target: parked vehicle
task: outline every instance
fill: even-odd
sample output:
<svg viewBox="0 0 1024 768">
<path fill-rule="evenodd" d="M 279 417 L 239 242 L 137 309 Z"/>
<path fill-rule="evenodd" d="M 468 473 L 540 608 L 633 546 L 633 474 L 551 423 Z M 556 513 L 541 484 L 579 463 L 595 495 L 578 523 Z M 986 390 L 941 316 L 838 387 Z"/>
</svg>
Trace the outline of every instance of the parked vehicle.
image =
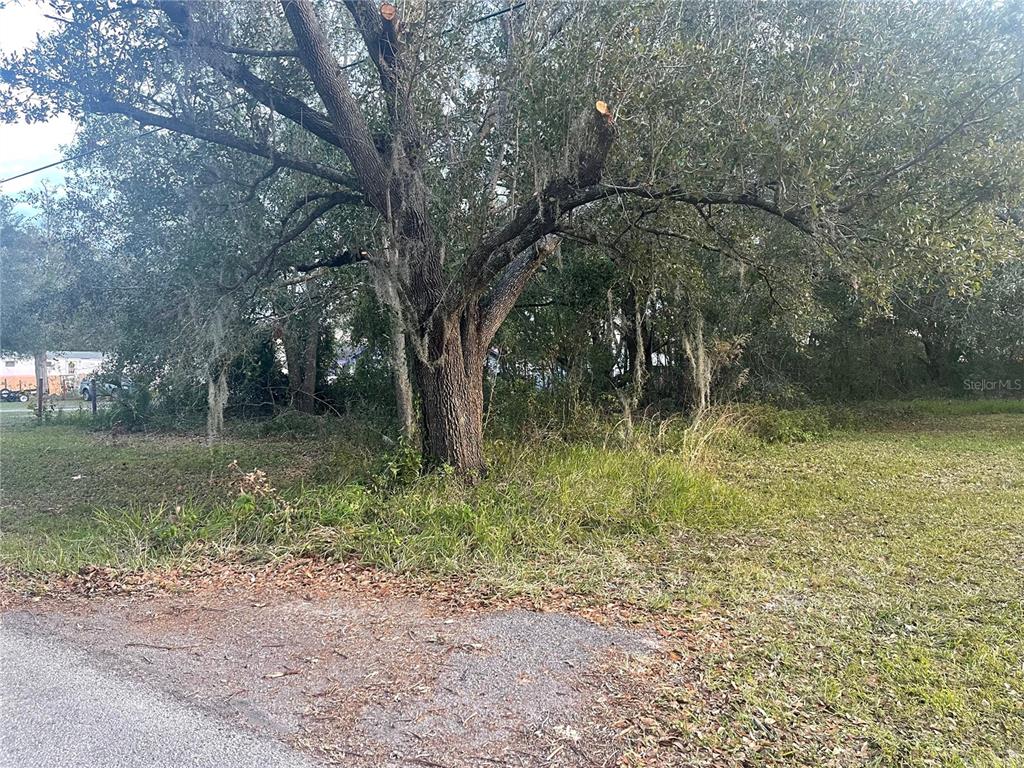
<svg viewBox="0 0 1024 768">
<path fill-rule="evenodd" d="M 123 390 L 127 391 L 131 390 L 134 386 L 133 382 L 127 378 L 123 378 L 119 380 L 103 379 L 84 379 L 79 385 L 79 393 L 82 399 L 88 401 L 92 399 L 92 388 L 94 381 L 96 386 L 98 396 L 112 396 L 116 393 Z"/>
<path fill-rule="evenodd" d="M 7 402 L 19 402 L 24 403 L 28 402 L 33 391 L 18 391 L 5 388 L 0 390 L 0 401 Z"/>
</svg>

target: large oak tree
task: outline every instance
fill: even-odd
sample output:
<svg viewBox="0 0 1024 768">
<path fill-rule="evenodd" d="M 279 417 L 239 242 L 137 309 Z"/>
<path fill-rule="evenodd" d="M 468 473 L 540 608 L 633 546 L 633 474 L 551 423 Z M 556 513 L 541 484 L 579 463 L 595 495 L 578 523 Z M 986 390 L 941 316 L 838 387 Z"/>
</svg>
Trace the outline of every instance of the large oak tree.
<svg viewBox="0 0 1024 768">
<path fill-rule="evenodd" d="M 26 54 L 4 62 L 6 117 L 43 118 L 54 111 L 116 113 L 144 125 L 175 131 L 266 160 L 266 178 L 285 173 L 306 176 L 311 186 L 285 213 L 281 241 L 270 245 L 257 271 L 276 274 L 282 247 L 338 206 L 354 209 L 341 237 L 332 237 L 308 269 L 371 261 L 403 323 L 422 409 L 424 446 L 430 458 L 471 474 L 483 470 L 483 368 L 492 339 L 529 281 L 558 247 L 560 237 L 605 206 L 628 210 L 631 201 L 662 201 L 710 214 L 725 206 L 776 219 L 836 254 L 869 235 L 880 210 L 892 210 L 922 194 L 970 200 L 980 158 L 994 142 L 1019 141 L 1022 73 L 1020 5 L 860 4 L 781 3 L 631 4 L 538 2 L 380 5 L 363 0 L 316 4 L 311 0 L 253 3 L 150 0 L 54 2 L 61 28 Z"/>
</svg>

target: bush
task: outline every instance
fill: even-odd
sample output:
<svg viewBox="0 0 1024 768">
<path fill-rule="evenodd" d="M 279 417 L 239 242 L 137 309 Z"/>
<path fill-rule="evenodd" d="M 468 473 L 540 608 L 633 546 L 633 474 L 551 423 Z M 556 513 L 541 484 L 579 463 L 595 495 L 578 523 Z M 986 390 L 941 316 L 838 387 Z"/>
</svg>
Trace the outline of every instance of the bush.
<svg viewBox="0 0 1024 768">
<path fill-rule="evenodd" d="M 118 428 L 131 432 L 140 431 L 151 425 L 153 418 L 153 402 L 151 390 L 145 384 L 139 384 L 126 389 L 118 389 L 114 391 L 111 404 L 97 412 L 96 423 L 98 427 L 108 429 Z"/>
<path fill-rule="evenodd" d="M 765 443 L 798 443 L 823 438 L 840 426 L 844 426 L 849 422 L 850 416 L 841 410 L 812 407 L 793 410 L 785 410 L 769 405 L 746 405 L 741 410 L 744 416 L 743 422 L 745 431 Z"/>
<path fill-rule="evenodd" d="M 383 456 L 380 466 L 373 476 L 373 485 L 379 489 L 390 490 L 409 486 L 418 480 L 423 468 L 423 458 L 420 450 L 403 439 L 396 450 L 387 453 Z"/>
<path fill-rule="evenodd" d="M 201 428 L 205 418 L 205 392 L 200 385 L 188 382 L 171 382 L 164 380 L 155 388 L 142 381 L 129 388 L 114 390 L 109 402 L 102 400 L 95 416 L 91 413 L 91 404 L 82 401 L 76 411 L 63 410 L 45 414 L 47 419 L 59 424 L 66 424 L 84 429 L 105 431 L 122 430 L 130 432 L 149 431 L 189 431 Z"/>
</svg>

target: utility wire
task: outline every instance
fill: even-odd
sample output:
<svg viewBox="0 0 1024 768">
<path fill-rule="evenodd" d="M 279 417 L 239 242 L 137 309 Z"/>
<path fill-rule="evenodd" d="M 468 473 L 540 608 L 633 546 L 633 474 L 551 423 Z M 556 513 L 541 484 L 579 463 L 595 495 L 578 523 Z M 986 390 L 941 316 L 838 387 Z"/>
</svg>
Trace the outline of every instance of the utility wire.
<svg viewBox="0 0 1024 768">
<path fill-rule="evenodd" d="M 0 180 L 0 185 L 79 159 L 134 141 L 167 129 L 158 127 L 144 131 L 134 136 L 126 137 L 56 161 Z M 466 24 L 476 24 L 516 10 L 526 5 L 526 2 L 519 2 L 506 8 L 469 20 Z M 340 67 L 343 70 L 356 66 L 369 60 L 369 57 L 363 57 Z M 57 20 L 66 22 L 65 18 Z M 453 30 L 445 30 L 445 34 Z"/>
<path fill-rule="evenodd" d="M 137 140 L 166 129 L 160 127 L 144 131 L 136 135 L 116 140 L 101 146 L 90 149 L 61 159 L 43 166 L 17 174 L 8 178 L 0 179 L 0 185 L 45 170 L 113 148 Z"/>
</svg>

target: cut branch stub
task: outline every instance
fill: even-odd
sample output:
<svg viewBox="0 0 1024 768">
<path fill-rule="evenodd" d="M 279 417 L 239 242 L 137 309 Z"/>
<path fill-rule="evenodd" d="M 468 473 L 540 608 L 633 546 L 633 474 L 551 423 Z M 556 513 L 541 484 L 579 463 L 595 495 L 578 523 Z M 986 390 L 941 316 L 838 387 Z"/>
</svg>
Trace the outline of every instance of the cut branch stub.
<svg viewBox="0 0 1024 768">
<path fill-rule="evenodd" d="M 381 37 L 379 43 L 380 61 L 388 71 L 386 73 L 382 70 L 387 80 L 385 87 L 393 86 L 394 80 L 394 69 L 396 60 L 399 54 L 399 21 L 397 7 L 389 3 L 384 3 L 380 6 L 381 28 Z"/>
<path fill-rule="evenodd" d="M 577 132 L 578 149 L 577 156 L 577 184 L 581 189 L 596 184 L 600 181 L 606 158 L 615 136 L 614 116 L 607 102 L 599 100 L 595 104 L 595 109 L 583 121 Z"/>
</svg>

